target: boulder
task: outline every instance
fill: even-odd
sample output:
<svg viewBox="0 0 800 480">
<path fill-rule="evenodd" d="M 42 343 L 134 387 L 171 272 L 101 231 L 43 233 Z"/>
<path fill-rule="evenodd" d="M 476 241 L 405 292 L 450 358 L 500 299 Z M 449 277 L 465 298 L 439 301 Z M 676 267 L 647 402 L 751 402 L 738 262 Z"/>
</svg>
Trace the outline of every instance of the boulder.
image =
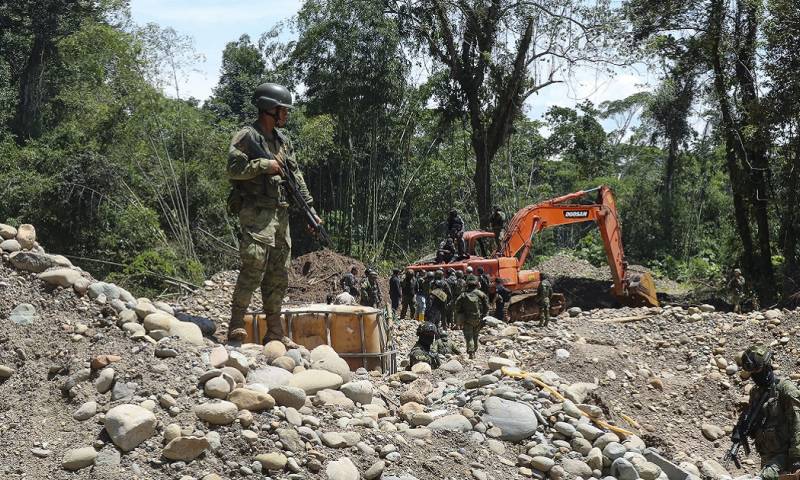
<svg viewBox="0 0 800 480">
<path fill-rule="evenodd" d="M 10 253 L 17 252 L 21 250 L 21 246 L 18 241 L 14 239 L 6 240 L 0 242 L 0 250 Z"/>
<path fill-rule="evenodd" d="M 283 356 L 287 353 L 286 347 L 281 341 L 273 340 L 264 345 L 263 351 L 263 355 L 265 356 L 267 363 L 271 364 L 274 360 Z"/>
<path fill-rule="evenodd" d="M 275 405 L 275 400 L 268 394 L 258 392 L 253 390 L 242 388 L 238 388 L 233 390 L 228 397 L 228 401 L 233 403 L 241 410 L 247 410 L 253 412 L 257 412 L 272 409 Z"/>
<path fill-rule="evenodd" d="M 373 386 L 371 382 L 364 380 L 360 381 L 349 382 L 341 386 L 340 390 L 346 397 L 355 402 L 364 405 L 372 403 L 373 393 Z"/>
<path fill-rule="evenodd" d="M 274 387 L 269 390 L 269 395 L 274 399 L 276 404 L 280 406 L 291 407 L 297 409 L 302 408 L 305 404 L 306 395 L 304 390 L 300 388 L 283 385 Z"/>
<path fill-rule="evenodd" d="M 156 421 L 155 415 L 150 411 L 138 405 L 126 404 L 122 404 L 113 408 L 106 413 L 105 420 L 105 428 L 115 445 L 125 452 L 132 450 L 140 444 L 148 439 L 155 433 Z"/>
<path fill-rule="evenodd" d="M 59 286 L 65 288 L 71 287 L 81 276 L 80 272 L 76 270 L 67 268 L 60 268 L 49 270 L 38 275 L 39 279 L 50 285 Z"/>
<path fill-rule="evenodd" d="M 195 415 L 202 420 L 215 425 L 228 425 L 233 423 L 236 419 L 239 410 L 235 403 L 227 401 L 217 401 L 215 402 L 209 402 L 195 406 L 194 411 Z"/>
<path fill-rule="evenodd" d="M 360 478 L 359 470 L 357 468 L 349 458 L 345 457 L 329 463 L 326 469 L 326 473 L 328 480 L 359 480 Z"/>
<path fill-rule="evenodd" d="M 18 230 L 14 227 L 6 224 L 0 224 L 0 239 L 7 240 L 11 239 L 15 239 Z"/>
<path fill-rule="evenodd" d="M 199 346 L 204 345 L 203 334 L 199 327 L 193 323 L 178 321 L 180 320 L 175 319 L 170 326 L 169 333 L 170 336 L 175 336 L 188 343 Z"/>
<path fill-rule="evenodd" d="M 23 224 L 18 227 L 16 237 L 15 237 L 23 249 L 28 250 L 33 249 L 36 241 L 36 231 L 34 226 L 30 224 Z"/>
<path fill-rule="evenodd" d="M 43 272 L 47 269 L 60 266 L 58 261 L 54 256 L 43 253 L 28 251 L 19 251 L 10 254 L 9 259 L 16 269 L 37 273 Z M 68 267 L 72 265 L 62 265 Z"/>
<path fill-rule="evenodd" d="M 328 389 L 338 389 L 344 383 L 342 377 L 337 374 L 324 370 L 311 369 L 294 374 L 288 383 L 289 386 L 297 387 L 303 389 L 307 395 L 311 395 L 315 394 L 321 390 Z M 286 370 L 278 369 L 284 372 Z"/>
<path fill-rule="evenodd" d="M 203 453 L 210 445 L 209 441 L 204 436 L 183 436 L 172 439 L 163 449 L 162 454 L 165 458 L 175 461 L 181 461 L 188 462 L 193 460 Z"/>
<path fill-rule="evenodd" d="M 428 423 L 427 428 L 432 431 L 443 431 L 464 432 L 468 432 L 472 430 L 472 425 L 468 419 L 462 415 L 457 414 L 440 417 L 429 424 Z"/>
<path fill-rule="evenodd" d="M 482 419 L 484 423 L 490 423 L 501 430 L 500 439 L 514 442 L 528 438 L 534 434 L 538 426 L 538 419 L 533 410 L 529 405 L 492 396 L 487 399 L 484 403 L 484 412 Z"/>
<path fill-rule="evenodd" d="M 349 382 L 352 377 L 352 372 L 350 371 L 349 364 L 336 353 L 335 350 L 327 345 L 320 345 L 311 352 L 312 363 L 311 368 L 319 370 L 325 370 L 338 375 L 342 378 L 344 382 Z"/>
<path fill-rule="evenodd" d="M 148 331 L 159 330 L 169 331 L 173 322 L 177 322 L 177 319 L 171 315 L 161 312 L 156 312 L 147 315 L 144 319 L 143 324 L 144 328 Z"/>
<path fill-rule="evenodd" d="M 286 456 L 279 452 L 272 452 L 270 453 L 257 455 L 255 458 L 255 461 L 259 462 L 264 470 L 271 470 L 276 471 L 283 470 L 286 465 L 288 460 Z"/>
<path fill-rule="evenodd" d="M 250 370 L 247 374 L 247 383 L 256 383 L 264 385 L 270 391 L 273 387 L 288 385 L 294 376 L 289 372 L 281 368 L 272 366 L 266 366 L 254 370 Z"/>
</svg>

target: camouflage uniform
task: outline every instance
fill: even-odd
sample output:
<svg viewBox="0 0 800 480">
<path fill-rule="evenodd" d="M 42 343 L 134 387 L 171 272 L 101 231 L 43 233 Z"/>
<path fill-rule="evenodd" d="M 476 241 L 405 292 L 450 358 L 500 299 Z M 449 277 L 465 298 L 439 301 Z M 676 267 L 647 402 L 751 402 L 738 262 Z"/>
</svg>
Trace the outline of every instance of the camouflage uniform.
<svg viewBox="0 0 800 480">
<path fill-rule="evenodd" d="M 430 305 L 426 312 L 426 320 L 432 323 L 438 327 L 441 326 L 446 325 L 446 311 L 448 296 L 444 289 L 439 285 L 434 285 L 434 286 L 429 297 Z"/>
<path fill-rule="evenodd" d="M 368 277 L 363 280 L 361 284 L 360 295 L 360 305 L 367 306 L 378 308 L 382 305 L 382 299 L 380 289 L 376 278 Z"/>
<path fill-rule="evenodd" d="M 425 285 L 424 286 L 425 280 L 423 276 L 420 276 L 415 279 L 415 293 L 416 315 L 416 319 L 419 321 L 423 321 L 425 312 L 427 305 L 426 306 Z M 425 274 L 422 271 L 421 274 Z"/>
<path fill-rule="evenodd" d="M 546 279 L 542 279 L 537 289 L 537 294 L 540 312 L 540 320 L 539 327 L 547 327 L 550 320 L 550 308 L 551 298 L 553 291 L 552 286 L 549 280 L 545 278 Z"/>
<path fill-rule="evenodd" d="M 405 318 L 406 312 L 410 310 L 411 319 L 415 317 L 415 303 L 414 299 L 416 282 L 413 272 L 407 271 L 402 280 L 401 286 L 402 294 L 401 309 L 400 318 Z"/>
<path fill-rule="evenodd" d="M 495 317 L 501 321 L 505 321 L 505 304 L 509 302 L 511 298 L 511 291 L 504 286 L 502 282 L 496 282 L 496 288 L 495 286 L 496 296 L 496 302 Z"/>
<path fill-rule="evenodd" d="M 729 290 L 734 313 L 741 313 L 741 303 L 745 296 L 745 289 L 746 281 L 739 269 L 736 269 L 733 276 L 731 278 L 728 283 L 728 288 Z"/>
<path fill-rule="evenodd" d="M 491 230 L 495 236 L 495 241 L 496 249 L 499 250 L 501 246 L 501 239 L 506 220 L 505 215 L 499 207 L 495 207 L 493 215 L 490 218 L 490 224 Z"/>
<path fill-rule="evenodd" d="M 459 289 L 459 280 L 457 275 L 452 271 L 446 280 L 450 291 L 446 313 L 447 324 L 451 327 L 454 323 L 454 319 L 453 315 L 454 309 L 455 299 L 462 293 L 463 289 Z"/>
<path fill-rule="evenodd" d="M 441 356 L 447 354 L 457 354 L 461 352 L 451 343 L 445 331 L 434 327 L 433 329 L 427 321 L 417 329 L 418 340 L 409 353 L 409 367 L 421 362 L 430 364 L 432 368 L 438 368 L 441 364 Z M 431 335 L 422 334 L 423 327 L 436 332 L 435 334 Z"/>
<path fill-rule="evenodd" d="M 489 299 L 484 293 L 477 288 L 477 278 L 470 276 L 467 281 L 467 291 L 459 296 L 456 300 L 454 308 L 454 314 L 456 325 L 463 329 L 467 352 L 470 358 L 474 358 L 474 355 L 478 347 L 479 334 L 483 317 L 486 315 L 489 309 Z"/>
<path fill-rule="evenodd" d="M 355 276 L 352 272 L 348 272 L 344 274 L 340 281 L 340 285 L 343 290 L 347 290 L 351 295 L 357 298 L 359 293 L 357 280 Z"/>
<path fill-rule="evenodd" d="M 248 308 L 254 291 L 260 286 L 264 311 L 268 325 L 267 340 L 282 339 L 284 334 L 280 319 L 280 309 L 288 284 L 288 270 L 290 265 L 291 239 L 289 227 L 288 198 L 283 188 L 281 175 L 267 175 L 269 161 L 279 150 L 285 167 L 294 174 L 302 195 L 307 203 L 312 204 L 313 200 L 307 188 L 288 139 L 278 128 L 271 134 L 262 132 L 260 123 L 256 122 L 234 134 L 229 148 L 227 174 L 234 188 L 228 203 L 232 212 L 238 212 L 241 228 L 240 250 L 241 268 L 233 293 L 231 319 L 229 331 L 243 327 L 243 317 Z M 261 157 L 262 152 L 268 152 L 270 158 Z"/>
</svg>

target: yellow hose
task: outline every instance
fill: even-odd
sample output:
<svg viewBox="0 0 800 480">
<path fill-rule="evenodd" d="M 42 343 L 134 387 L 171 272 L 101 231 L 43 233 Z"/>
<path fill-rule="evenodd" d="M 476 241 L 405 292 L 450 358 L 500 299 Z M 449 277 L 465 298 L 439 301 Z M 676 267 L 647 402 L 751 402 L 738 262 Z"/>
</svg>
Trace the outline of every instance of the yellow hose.
<svg viewBox="0 0 800 480">
<path fill-rule="evenodd" d="M 515 372 L 504 366 L 501 369 L 502 373 L 508 377 L 520 379 L 529 379 L 542 388 L 547 391 L 557 399 L 562 402 L 566 400 L 558 391 L 538 378 L 533 374 L 523 371 Z M 581 410 L 581 414 L 586 417 L 599 426 L 618 434 L 624 438 L 630 436 L 635 435 L 635 433 L 610 424 Z M 633 426 L 639 425 L 630 417 L 621 413 L 622 418 L 626 421 Z"/>
</svg>

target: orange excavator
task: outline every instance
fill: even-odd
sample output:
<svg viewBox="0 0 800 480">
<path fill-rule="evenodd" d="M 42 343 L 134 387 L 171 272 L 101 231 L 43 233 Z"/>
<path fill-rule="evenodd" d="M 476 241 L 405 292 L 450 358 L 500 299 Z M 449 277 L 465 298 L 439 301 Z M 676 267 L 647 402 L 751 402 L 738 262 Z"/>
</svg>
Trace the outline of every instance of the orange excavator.
<svg viewBox="0 0 800 480">
<path fill-rule="evenodd" d="M 449 263 L 437 263 L 425 261 L 406 267 L 415 271 L 431 271 L 451 268 L 464 271 L 471 266 L 475 272 L 480 266 L 494 284 L 495 277 L 501 277 L 506 287 L 514 293 L 509 306 L 509 314 L 513 320 L 525 320 L 538 318 L 538 303 L 535 298 L 535 293 L 526 293 L 536 289 L 540 282 L 540 272 L 522 269 L 530 253 L 534 236 L 545 229 L 557 226 L 585 222 L 595 222 L 598 226 L 604 245 L 613 280 L 610 293 L 624 306 L 659 306 L 653 279 L 649 273 L 631 271 L 625 259 L 621 228 L 612 190 L 606 185 L 589 190 L 576 192 L 525 207 L 518 211 L 508 223 L 498 251 L 493 251 L 494 234 L 486 231 L 466 231 L 463 235 L 468 257 Z M 554 294 L 551 303 L 551 314 L 556 315 L 565 307 L 564 295 Z M 595 203 L 575 203 L 579 200 L 597 192 Z"/>
</svg>

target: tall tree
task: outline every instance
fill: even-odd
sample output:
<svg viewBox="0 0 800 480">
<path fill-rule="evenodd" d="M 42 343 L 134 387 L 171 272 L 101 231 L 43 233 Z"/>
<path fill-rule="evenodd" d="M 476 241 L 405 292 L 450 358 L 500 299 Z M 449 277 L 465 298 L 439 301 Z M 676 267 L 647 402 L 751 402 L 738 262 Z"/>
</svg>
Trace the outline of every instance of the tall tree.
<svg viewBox="0 0 800 480">
<path fill-rule="evenodd" d="M 526 99 L 546 87 L 562 81 L 569 68 L 588 59 L 599 60 L 600 42 L 610 30 L 609 11 L 603 1 L 596 7 L 586 7 L 582 2 L 567 0 L 546 0 L 535 2 L 512 0 L 464 0 L 459 2 L 404 0 L 394 0 L 393 9 L 439 65 L 443 66 L 449 74 L 448 94 L 444 101 L 448 104 L 446 110 L 464 116 L 469 126 L 476 163 L 474 177 L 477 204 L 481 225 L 487 227 L 492 205 L 491 166 L 494 157 L 507 140 L 514 120 L 521 112 Z"/>
<path fill-rule="evenodd" d="M 264 75 L 266 66 L 260 51 L 252 42 L 249 36 L 244 34 L 237 41 L 228 43 L 222 53 L 222 65 L 220 78 L 218 84 L 213 90 L 212 97 L 206 102 L 205 107 L 212 111 L 218 118 L 227 118 L 238 123 L 244 123 L 247 119 L 255 117 L 255 109 L 252 105 L 250 100 L 255 87 L 261 83 Z"/>
</svg>

